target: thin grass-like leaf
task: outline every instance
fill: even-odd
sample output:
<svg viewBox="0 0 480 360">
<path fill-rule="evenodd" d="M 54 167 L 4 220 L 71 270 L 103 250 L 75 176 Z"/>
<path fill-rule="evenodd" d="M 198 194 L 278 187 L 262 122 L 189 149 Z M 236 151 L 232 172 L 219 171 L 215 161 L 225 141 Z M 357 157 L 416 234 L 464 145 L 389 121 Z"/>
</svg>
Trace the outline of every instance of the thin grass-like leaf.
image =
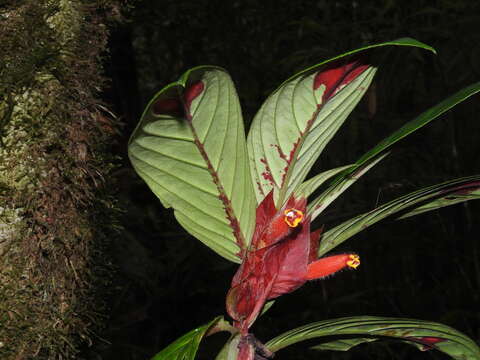
<svg viewBox="0 0 480 360">
<path fill-rule="evenodd" d="M 436 210 L 440 208 L 456 204 L 475 199 L 480 199 L 480 190 L 479 189 L 475 190 L 470 190 L 464 193 L 461 192 L 450 194 L 427 203 L 420 206 L 399 217 L 398 219 L 402 219 L 421 214 L 429 211 Z"/>
<path fill-rule="evenodd" d="M 370 159 L 360 166 L 353 165 L 354 172 L 351 171 L 352 167 L 351 167 L 343 172 L 347 175 L 341 177 L 340 181 L 336 181 L 325 190 L 316 198 L 309 203 L 307 210 L 313 220 L 322 212 L 339 196 L 357 181 L 361 177 L 382 160 L 389 154 L 388 152 L 375 158 Z"/>
<path fill-rule="evenodd" d="M 340 339 L 328 342 L 322 343 L 322 344 L 311 347 L 311 349 L 316 350 L 344 351 L 347 351 L 357 345 L 364 343 L 377 341 L 379 338 L 359 338 L 355 337 L 357 338 Z"/>
<path fill-rule="evenodd" d="M 460 90 L 442 101 L 438 104 L 430 108 L 415 118 L 404 125 L 392 134 L 383 140 L 359 159 L 356 164 L 360 165 L 372 158 L 383 152 L 394 144 L 432 121 L 458 104 L 466 100 L 480 91 L 480 82 L 477 82 Z"/>
<path fill-rule="evenodd" d="M 342 187 L 342 184 L 346 182 L 354 173 L 358 173 L 359 169 L 365 168 L 380 155 L 384 153 L 400 140 L 426 125 L 456 105 L 466 100 L 480 91 L 480 81 L 460 90 L 446 99 L 421 114 L 403 126 L 378 144 L 362 156 L 359 159 L 351 169 L 339 175 L 332 183 L 327 190 L 310 204 L 309 210 L 313 221 L 325 208 L 331 202 L 325 202 L 324 199 L 334 193 L 338 196 L 337 189 Z"/>
<path fill-rule="evenodd" d="M 303 197 L 307 198 L 308 197 L 323 184 L 334 176 L 341 172 L 351 168 L 356 165 L 347 165 L 344 166 L 328 170 L 316 175 L 303 183 L 299 185 L 295 192 L 296 197 Z"/>
<path fill-rule="evenodd" d="M 387 217 L 403 211 L 408 211 L 407 215 L 414 215 L 461 202 L 479 198 L 480 180 L 480 175 L 467 177 L 453 180 L 444 183 L 431 186 L 400 197 L 376 208 L 366 213 L 359 215 L 352 219 L 348 220 L 324 233 L 318 251 L 319 256 L 323 255 L 354 235 L 381 220 Z"/>
</svg>

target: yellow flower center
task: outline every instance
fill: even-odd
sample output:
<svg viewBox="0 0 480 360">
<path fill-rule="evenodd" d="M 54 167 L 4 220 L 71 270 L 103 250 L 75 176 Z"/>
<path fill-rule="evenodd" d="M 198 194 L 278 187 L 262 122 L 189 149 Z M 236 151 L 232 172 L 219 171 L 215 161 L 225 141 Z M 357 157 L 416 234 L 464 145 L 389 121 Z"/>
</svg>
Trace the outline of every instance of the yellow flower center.
<svg viewBox="0 0 480 360">
<path fill-rule="evenodd" d="M 285 221 L 289 227 L 296 227 L 300 224 L 303 219 L 304 215 L 302 211 L 296 209 L 290 208 L 292 209 L 286 209 L 284 212 L 285 217 L 284 218 Z"/>
<path fill-rule="evenodd" d="M 349 259 L 347 262 L 347 266 L 352 267 L 350 268 L 356 269 L 360 264 L 360 260 L 359 256 L 355 254 L 351 254 L 350 256 L 349 254 Z"/>
</svg>

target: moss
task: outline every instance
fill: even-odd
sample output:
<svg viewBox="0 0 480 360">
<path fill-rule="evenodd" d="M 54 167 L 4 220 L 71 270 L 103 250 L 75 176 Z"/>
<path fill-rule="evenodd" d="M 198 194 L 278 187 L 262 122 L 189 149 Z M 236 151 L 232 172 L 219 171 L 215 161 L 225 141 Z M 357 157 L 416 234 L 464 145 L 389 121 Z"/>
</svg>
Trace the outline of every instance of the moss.
<svg viewBox="0 0 480 360">
<path fill-rule="evenodd" d="M 111 267 L 107 252 L 109 232 L 113 231 L 118 211 L 105 183 L 115 165 L 109 146 L 115 133 L 115 119 L 103 110 L 97 97 L 105 81 L 101 73 L 101 57 L 105 47 L 108 33 L 105 24 L 109 15 L 118 12 L 118 6 L 113 0 L 108 6 L 103 3 L 70 1 L 25 0 L 10 2 L 0 10 L 0 65 L 0 196 L 2 227 L 0 291 L 0 359 L 59 359 L 74 358 L 82 345 L 92 342 L 92 334 L 104 321 L 104 301 Z"/>
</svg>

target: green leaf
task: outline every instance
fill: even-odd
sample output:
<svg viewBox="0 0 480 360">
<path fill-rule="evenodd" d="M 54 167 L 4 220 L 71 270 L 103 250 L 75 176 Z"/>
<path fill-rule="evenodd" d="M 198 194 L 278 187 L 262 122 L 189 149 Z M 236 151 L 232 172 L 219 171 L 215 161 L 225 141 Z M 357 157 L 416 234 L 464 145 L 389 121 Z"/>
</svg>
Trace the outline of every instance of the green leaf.
<svg viewBox="0 0 480 360">
<path fill-rule="evenodd" d="M 238 346 L 241 338 L 241 334 L 237 334 L 230 337 L 230 338 L 220 351 L 215 358 L 215 360 L 237 360 L 238 354 Z"/>
<path fill-rule="evenodd" d="M 281 204 L 303 182 L 314 163 L 327 144 L 337 131 L 363 95 L 373 78 L 376 68 L 365 63 L 363 59 L 348 60 L 344 58 L 372 48 L 390 45 L 413 46 L 434 51 L 431 47 L 412 39 L 406 38 L 373 45 L 350 51 L 315 65 L 291 77 L 270 95 L 254 118 L 247 140 L 251 170 L 257 202 L 258 203 L 274 188 L 277 205 Z M 339 69 L 347 71 L 332 84 L 327 81 L 316 82 L 320 75 L 335 80 Z"/>
<path fill-rule="evenodd" d="M 373 342 L 379 339 L 373 338 L 354 338 L 352 339 L 339 339 L 334 341 L 322 343 L 322 344 L 311 347 L 311 349 L 318 350 L 343 351 L 348 351 L 353 347 L 360 344 L 368 342 Z"/>
<path fill-rule="evenodd" d="M 437 55 L 436 50 L 432 47 L 413 38 L 406 37 L 394 40 L 376 44 L 368 45 L 367 46 L 349 51 L 318 64 L 310 67 L 294 75 L 285 81 L 281 86 L 298 76 L 302 75 L 316 69 L 320 65 L 342 58 L 370 49 L 386 46 L 404 46 L 415 47 L 430 51 Z"/>
<path fill-rule="evenodd" d="M 383 140 L 376 146 L 360 157 L 351 169 L 346 171 L 338 176 L 332 183 L 329 188 L 309 205 L 309 210 L 313 221 L 339 194 L 338 189 L 343 187 L 343 184 L 348 183 L 349 179 L 353 176 L 352 174 L 357 173 L 366 167 L 370 168 L 371 161 L 376 161 L 376 157 L 383 153 L 395 143 L 419 129 L 438 117 L 445 112 L 466 99 L 480 91 L 480 81 L 459 91 L 421 114 L 414 119 L 404 125 L 392 134 Z M 331 198 L 332 194 L 336 194 L 335 198 Z M 325 201 L 325 198 L 329 198 L 329 201 Z"/>
<path fill-rule="evenodd" d="M 356 165 L 348 165 L 336 168 L 321 173 L 316 175 L 303 183 L 299 185 L 295 192 L 296 197 L 303 197 L 307 198 L 326 181 L 332 177 L 340 173 L 341 172 L 351 168 Z"/>
<path fill-rule="evenodd" d="M 247 247 L 254 227 L 256 202 L 250 177 L 243 124 L 238 97 L 229 75 L 222 68 L 203 66 L 189 70 L 177 81 L 167 86 L 155 95 L 147 106 L 137 127 L 132 135 L 129 145 L 129 157 L 135 169 L 161 201 L 164 206 L 173 208 L 176 218 L 187 231 L 225 258 L 240 263 L 239 252 Z"/>
<path fill-rule="evenodd" d="M 332 194 L 337 194 L 335 198 L 339 195 L 337 191 L 342 185 L 346 183 L 352 175 L 372 163 L 372 161 L 376 161 L 377 157 L 384 153 L 395 143 L 419 129 L 438 117 L 456 105 L 467 99 L 480 91 L 480 81 L 460 90 L 456 93 L 421 114 L 406 124 L 389 136 L 383 140 L 376 146 L 360 157 L 355 166 L 341 174 L 334 180 L 325 193 L 321 195 L 310 204 L 309 209 L 313 220 L 320 214 L 331 201 L 325 202 L 324 198 Z"/>
<path fill-rule="evenodd" d="M 433 322 L 411 319 L 359 316 L 322 321 L 306 325 L 287 332 L 269 341 L 266 345 L 270 350 L 275 352 L 290 345 L 307 340 L 333 336 L 353 338 L 359 338 L 358 340 L 335 342 L 327 339 L 328 348 L 336 350 L 345 350 L 362 342 L 385 338 L 392 339 L 397 339 L 419 347 L 423 350 L 435 349 L 449 355 L 454 359 L 463 360 L 480 360 L 480 349 L 470 338 L 458 331 L 445 325 Z"/>
<path fill-rule="evenodd" d="M 253 121 L 247 141 L 252 171 L 253 180 L 257 185 L 257 202 L 261 201 L 265 195 L 273 189 L 278 190 L 277 197 L 277 203 L 279 207 L 293 190 L 301 184 L 321 152 L 340 127 L 361 98 L 368 87 L 376 70 L 371 66 L 326 102 L 322 104 L 323 86 L 317 94 L 314 90 L 315 73 L 296 78 L 272 94 L 262 106 Z"/>
<path fill-rule="evenodd" d="M 216 318 L 207 324 L 193 330 L 179 338 L 153 357 L 151 360 L 194 360 L 200 343 L 207 332 L 219 322 L 224 321 L 222 316 Z"/>
<path fill-rule="evenodd" d="M 323 234 L 318 253 L 321 256 L 364 229 L 387 217 L 402 211 L 408 211 L 407 215 L 411 216 L 441 207 L 455 204 L 461 202 L 480 198 L 479 190 L 480 188 L 480 175 L 457 179 L 425 188 L 403 196 L 380 206 L 366 213 L 357 216 L 331 229 Z"/>
<path fill-rule="evenodd" d="M 261 313 L 260 314 L 261 317 L 263 315 L 274 305 L 275 301 L 276 300 L 273 300 L 266 302 L 262 309 Z"/>
<path fill-rule="evenodd" d="M 361 177 L 372 168 L 387 156 L 390 153 L 385 153 L 373 159 L 370 159 L 360 166 L 353 165 L 354 172 L 351 171 L 352 167 L 351 165 L 348 169 L 343 172 L 347 175 L 341 176 L 341 180 L 336 181 L 332 184 L 316 198 L 310 202 L 307 209 L 307 213 L 310 214 L 312 220 L 316 218 L 323 210 L 352 185 Z"/>
<path fill-rule="evenodd" d="M 475 190 L 469 190 L 469 193 L 456 193 L 450 194 L 444 197 L 439 198 L 427 203 L 420 206 L 399 217 L 398 219 L 402 219 L 413 216 L 417 215 L 444 207 L 452 205 L 470 200 L 476 199 L 480 199 L 480 190 Z M 477 186 L 480 188 L 480 185 Z"/>
<path fill-rule="evenodd" d="M 421 128 L 447 111 L 480 91 L 480 82 L 477 82 L 460 90 L 434 106 L 430 108 L 406 124 L 389 136 L 383 140 L 372 149 L 366 153 L 355 164 L 360 165 L 384 151 L 400 140 Z"/>
</svg>

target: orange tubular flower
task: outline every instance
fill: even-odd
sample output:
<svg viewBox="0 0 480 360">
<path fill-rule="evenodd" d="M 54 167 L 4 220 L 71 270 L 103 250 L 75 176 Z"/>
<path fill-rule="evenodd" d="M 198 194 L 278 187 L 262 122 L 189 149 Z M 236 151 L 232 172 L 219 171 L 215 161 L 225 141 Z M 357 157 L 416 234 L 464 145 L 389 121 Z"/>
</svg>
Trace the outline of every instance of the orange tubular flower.
<svg viewBox="0 0 480 360">
<path fill-rule="evenodd" d="M 340 254 L 337 255 L 326 257 L 318 260 L 308 265 L 307 269 L 306 278 L 308 280 L 316 279 L 320 279 L 332 274 L 346 267 L 356 269 L 360 264 L 359 256 L 355 254 Z"/>
<path fill-rule="evenodd" d="M 287 202 L 282 209 L 276 209 L 273 199 L 273 194 L 271 191 L 256 209 L 256 225 L 249 251 L 245 255 L 242 263 L 232 281 L 231 287 L 227 295 L 227 310 L 230 316 L 235 320 L 234 324 L 240 331 L 243 336 L 247 336 L 248 330 L 260 313 L 266 301 L 295 290 L 309 280 L 323 278 L 345 268 L 357 268 L 360 263 L 358 255 L 354 254 L 340 254 L 322 258 L 317 260 L 317 251 L 321 230 L 310 233 L 310 218 L 306 215 L 306 198 L 297 199 L 292 196 Z M 246 347 L 242 348 L 244 352 L 248 352 Z"/>
</svg>

